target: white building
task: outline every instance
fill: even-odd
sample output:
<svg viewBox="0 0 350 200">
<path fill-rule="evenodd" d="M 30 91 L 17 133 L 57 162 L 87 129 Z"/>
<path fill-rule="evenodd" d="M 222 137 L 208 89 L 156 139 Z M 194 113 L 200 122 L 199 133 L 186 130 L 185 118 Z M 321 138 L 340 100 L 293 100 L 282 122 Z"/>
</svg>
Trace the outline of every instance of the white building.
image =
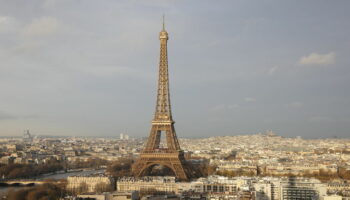
<svg viewBox="0 0 350 200">
<path fill-rule="evenodd" d="M 104 176 L 71 176 L 67 178 L 67 190 L 71 191 L 84 192 L 88 192 L 92 193 L 96 192 L 103 191 L 113 190 L 115 187 L 115 182 L 113 178 Z"/>
</svg>

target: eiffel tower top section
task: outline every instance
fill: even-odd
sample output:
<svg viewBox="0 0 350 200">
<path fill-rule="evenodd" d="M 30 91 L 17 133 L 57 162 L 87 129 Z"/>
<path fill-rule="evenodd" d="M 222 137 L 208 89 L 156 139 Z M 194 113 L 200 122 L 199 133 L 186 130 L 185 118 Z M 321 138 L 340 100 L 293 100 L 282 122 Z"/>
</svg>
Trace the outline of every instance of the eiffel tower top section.
<svg viewBox="0 0 350 200">
<path fill-rule="evenodd" d="M 163 27 L 159 35 L 160 43 L 160 51 L 159 72 L 158 85 L 156 106 L 154 118 L 151 124 L 160 125 L 173 124 L 174 122 L 172 118 L 171 109 L 169 89 L 169 84 L 168 65 L 167 44 L 168 38 L 169 40 L 168 34 L 165 29 L 164 16 L 163 17 Z"/>
</svg>

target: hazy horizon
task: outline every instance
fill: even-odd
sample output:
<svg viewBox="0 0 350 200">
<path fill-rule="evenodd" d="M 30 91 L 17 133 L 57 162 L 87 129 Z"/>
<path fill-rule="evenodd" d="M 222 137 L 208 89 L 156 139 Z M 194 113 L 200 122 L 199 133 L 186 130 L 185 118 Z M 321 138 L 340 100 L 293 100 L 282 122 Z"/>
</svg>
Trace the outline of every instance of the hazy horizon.
<svg viewBox="0 0 350 200">
<path fill-rule="evenodd" d="M 105 135 L 107 136 L 101 135 L 50 135 L 36 135 L 31 133 L 32 138 L 33 137 L 48 138 L 89 138 L 110 139 L 120 139 L 120 134 L 112 135 Z M 244 136 L 263 135 L 267 134 L 265 133 L 252 133 L 240 134 L 222 135 L 202 136 L 189 136 L 177 137 L 180 139 L 204 139 L 208 138 L 225 137 L 235 137 Z M 328 136 L 320 137 L 312 137 L 292 136 L 282 136 L 277 134 L 274 136 L 285 138 L 300 138 L 304 140 L 320 140 L 324 139 L 329 140 L 334 140 L 341 139 L 350 140 L 350 137 L 346 136 L 342 137 L 334 136 L 326 137 Z M 10 138 L 22 139 L 23 135 L 8 136 L 4 135 L 6 136 L 0 136 L 0 138 L 5 139 L 12 139 Z M 141 136 L 135 136 L 128 138 L 131 139 L 144 139 L 144 140 L 148 139 L 148 135 L 145 135 Z"/>
<path fill-rule="evenodd" d="M 158 35 L 161 28 L 161 16 L 165 13 L 166 27 L 170 38 L 168 42 L 171 100 L 177 135 L 181 138 L 252 134 L 271 130 L 280 136 L 311 138 L 349 137 L 350 123 L 350 56 L 350 15 L 348 10 L 350 2 L 345 0 L 334 1 L 316 0 L 298 2 L 272 0 L 262 1 L 226 0 L 216 3 L 207 0 L 177 1 L 152 0 L 148 1 L 39 0 L 35 1 L 17 0 L 0 0 L 0 136 L 21 136 L 26 129 L 37 135 L 117 136 L 124 131 L 133 137 L 147 137 L 150 130 L 155 104 L 159 55 L 159 44 Z"/>
</svg>

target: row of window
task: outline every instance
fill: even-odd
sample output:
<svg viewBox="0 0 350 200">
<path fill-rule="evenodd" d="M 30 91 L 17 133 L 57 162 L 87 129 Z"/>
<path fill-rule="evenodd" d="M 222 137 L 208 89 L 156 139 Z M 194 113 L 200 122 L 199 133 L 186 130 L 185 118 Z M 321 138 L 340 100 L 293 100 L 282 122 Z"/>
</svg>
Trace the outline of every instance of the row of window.
<svg viewBox="0 0 350 200">
<path fill-rule="evenodd" d="M 204 191 L 207 192 L 205 191 L 210 192 L 234 192 L 236 191 L 236 187 L 235 186 L 229 187 L 231 186 L 223 186 L 211 185 L 208 185 L 204 186 Z"/>
</svg>

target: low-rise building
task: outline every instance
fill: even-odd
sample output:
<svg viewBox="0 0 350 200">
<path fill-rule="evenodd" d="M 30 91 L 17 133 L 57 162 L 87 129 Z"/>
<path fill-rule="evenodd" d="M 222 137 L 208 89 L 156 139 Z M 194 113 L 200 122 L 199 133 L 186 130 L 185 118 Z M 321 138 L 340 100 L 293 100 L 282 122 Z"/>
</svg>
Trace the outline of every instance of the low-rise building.
<svg viewBox="0 0 350 200">
<path fill-rule="evenodd" d="M 121 192 L 134 191 L 139 191 L 144 194 L 161 193 L 167 194 L 178 193 L 178 187 L 176 182 L 175 181 L 175 177 L 169 177 L 167 176 L 163 177 L 159 177 L 156 176 L 152 177 L 144 177 L 140 178 L 128 177 L 124 177 L 116 181 L 116 187 L 117 191 Z"/>
<path fill-rule="evenodd" d="M 115 188 L 115 182 L 113 178 L 105 176 L 72 176 L 67 178 L 67 190 L 71 191 L 84 192 L 98 192 L 109 191 Z"/>
<path fill-rule="evenodd" d="M 321 197 L 326 195 L 327 191 L 327 186 L 316 179 L 309 179 L 293 177 L 291 177 L 287 179 L 282 179 L 280 187 L 280 199 L 283 200 L 307 199 L 320 199 Z"/>
</svg>

